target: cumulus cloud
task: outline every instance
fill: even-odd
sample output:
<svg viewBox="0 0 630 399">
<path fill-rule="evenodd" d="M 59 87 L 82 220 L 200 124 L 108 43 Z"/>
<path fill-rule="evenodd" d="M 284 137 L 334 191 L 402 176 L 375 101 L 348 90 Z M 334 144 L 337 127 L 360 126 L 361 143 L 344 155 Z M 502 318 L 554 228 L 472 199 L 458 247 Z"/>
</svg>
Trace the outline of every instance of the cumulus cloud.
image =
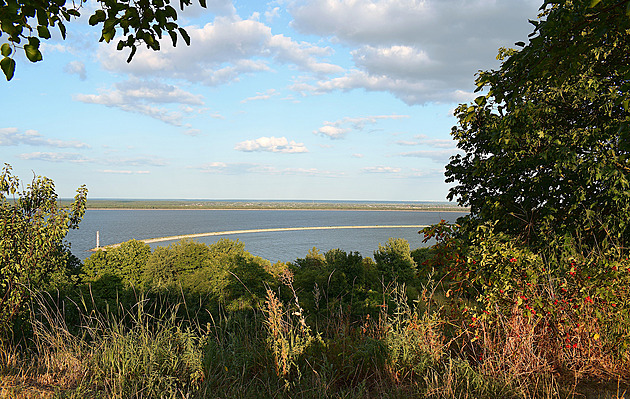
<svg viewBox="0 0 630 399">
<path fill-rule="evenodd" d="M 46 138 L 35 130 L 27 130 L 22 132 L 17 128 L 0 128 L 0 146 L 15 146 L 23 144 L 33 146 L 39 146 L 63 148 L 90 148 L 89 144 L 74 140 L 68 141 Z"/>
<path fill-rule="evenodd" d="M 408 118 L 408 115 L 377 115 L 379 116 L 355 117 L 347 117 L 333 122 L 325 121 L 323 126 L 313 132 L 314 134 L 328 137 L 332 139 L 339 139 L 345 137 L 346 134 L 354 130 L 359 131 L 364 130 L 367 125 L 374 125 L 380 120 Z"/>
<path fill-rule="evenodd" d="M 309 152 L 303 143 L 297 143 L 294 141 L 289 142 L 285 137 L 281 137 L 277 138 L 272 136 L 273 137 L 263 137 L 253 140 L 247 140 L 236 144 L 234 148 L 235 150 L 247 152 L 265 152 L 288 153 L 302 153 Z"/>
<path fill-rule="evenodd" d="M 79 76 L 80 80 L 86 80 L 87 76 L 85 65 L 83 62 L 77 61 L 72 61 L 64 66 L 64 72 L 68 73 L 69 74 L 75 74 Z"/>
<path fill-rule="evenodd" d="M 148 81 L 137 79 L 132 79 L 127 81 L 116 83 L 113 89 L 100 90 L 98 94 L 78 94 L 74 96 L 74 100 L 86 103 L 99 104 L 119 109 L 128 112 L 141 114 L 177 126 L 181 126 L 184 114 L 194 111 L 190 106 L 198 106 L 203 105 L 202 97 L 183 90 L 178 87 L 154 81 Z M 173 111 L 164 107 L 165 104 L 174 104 L 187 105 L 187 107 L 182 107 L 177 111 Z"/>
<path fill-rule="evenodd" d="M 188 46 L 181 45 L 174 48 L 166 43 L 158 53 L 144 48 L 139 49 L 132 63 L 126 63 L 126 55 L 116 51 L 112 46 L 104 46 L 100 58 L 103 67 L 110 70 L 124 72 L 137 76 L 157 76 L 165 78 L 177 78 L 207 85 L 214 86 L 237 80 L 241 74 L 269 70 L 271 61 L 294 66 L 301 70 L 320 75 L 341 72 L 342 68 L 321 60 L 333 53 L 329 47 L 321 47 L 305 42 L 298 42 L 281 34 L 274 35 L 269 27 L 253 18 L 245 20 L 234 17 L 216 17 L 213 23 L 209 23 L 202 27 L 185 27 L 194 45 Z"/>
<path fill-rule="evenodd" d="M 315 84 L 301 87 L 302 91 L 321 92 L 362 88 L 369 90 L 390 92 L 408 104 L 422 104 L 430 102 L 462 101 L 462 97 L 470 97 L 473 86 L 473 76 L 478 70 L 496 67 L 495 56 L 499 47 L 511 47 L 515 41 L 525 40 L 532 29 L 523 15 L 535 20 L 540 2 L 535 0 L 496 1 L 476 0 L 465 2 L 454 0 L 297 0 L 289 10 L 293 17 L 292 27 L 303 33 L 329 37 L 355 49 L 351 52 L 356 68 L 333 80 L 321 80 Z"/>
</svg>

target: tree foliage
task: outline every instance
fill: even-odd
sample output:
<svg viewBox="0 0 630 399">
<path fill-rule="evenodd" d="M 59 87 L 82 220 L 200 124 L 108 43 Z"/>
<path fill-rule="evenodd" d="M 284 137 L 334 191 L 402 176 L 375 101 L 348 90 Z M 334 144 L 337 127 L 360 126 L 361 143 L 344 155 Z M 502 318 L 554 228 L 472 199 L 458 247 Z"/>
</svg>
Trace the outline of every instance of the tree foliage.
<svg viewBox="0 0 630 399">
<path fill-rule="evenodd" d="M 42 290 L 47 288 L 66 273 L 71 255 L 63 241 L 68 231 L 77 227 L 85 211 L 87 189 L 83 186 L 78 189 L 74 202 L 69 208 L 63 209 L 58 206 L 54 183 L 46 177 L 36 177 L 24 191 L 20 191 L 20 180 L 11 174 L 11 167 L 5 164 L 0 177 L 0 334 L 7 328 L 10 320 L 21 311 L 31 289 Z"/>
<path fill-rule="evenodd" d="M 476 87 L 487 92 L 468 105 L 462 105 L 455 111 L 459 122 L 451 132 L 464 154 L 454 156 L 446 169 L 447 182 L 457 182 L 447 197 L 471 208 L 469 222 L 494 222 L 496 230 L 520 236 L 525 242 L 540 243 L 547 241 L 550 234 L 562 237 L 570 235 L 590 244 L 614 243 L 622 246 L 629 238 L 630 226 L 630 19 L 627 14 L 630 4 L 629 0 L 546 0 L 541 9 L 541 19 L 532 22 L 535 27 L 528 44 L 519 41 L 520 50 L 502 49 L 498 57 L 503 61 L 500 69 L 480 72 Z"/>
<path fill-rule="evenodd" d="M 100 250 L 86 259 L 83 266 L 83 272 L 87 280 L 93 281 L 105 275 L 117 276 L 125 287 L 138 287 L 142 281 L 143 272 L 151 252 L 150 246 L 138 240 L 131 240 L 123 243 L 119 246 L 106 251 Z"/>
<path fill-rule="evenodd" d="M 417 265 L 411 255 L 409 243 L 405 240 L 400 238 L 389 238 L 388 242 L 384 245 L 379 245 L 378 249 L 374 254 L 374 259 L 376 263 L 376 267 L 383 279 L 387 283 L 397 281 L 401 283 L 407 283 L 415 278 L 417 270 Z"/>
<path fill-rule="evenodd" d="M 87 0 L 68 2 L 64 0 L 0 0 L 0 38 L 5 37 L 0 47 L 0 66 L 7 80 L 11 80 L 15 71 L 16 64 L 13 58 L 16 49 L 21 48 L 30 62 L 38 62 L 44 58 L 40 50 L 40 39 L 51 39 L 51 29 L 56 27 L 64 40 L 66 36 L 66 23 L 81 15 L 81 10 Z M 169 0 L 97 0 L 98 7 L 89 18 L 89 25 L 102 27 L 100 41 L 109 42 L 122 33 L 123 37 L 118 42 L 117 47 L 118 51 L 129 47 L 131 51 L 127 61 L 131 61 L 139 46 L 144 45 L 153 50 L 159 50 L 161 37 L 167 32 L 174 47 L 180 35 L 188 46 L 191 40 L 186 31 L 177 24 L 177 12 Z M 191 0 L 179 0 L 180 10 L 192 4 Z M 206 7 L 206 0 L 199 0 L 201 6 Z"/>
</svg>

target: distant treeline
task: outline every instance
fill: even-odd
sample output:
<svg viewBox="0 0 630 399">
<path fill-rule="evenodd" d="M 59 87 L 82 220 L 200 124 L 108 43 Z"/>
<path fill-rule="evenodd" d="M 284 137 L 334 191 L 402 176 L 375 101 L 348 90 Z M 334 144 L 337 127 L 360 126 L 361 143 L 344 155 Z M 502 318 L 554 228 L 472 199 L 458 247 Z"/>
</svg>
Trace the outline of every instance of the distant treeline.
<svg viewBox="0 0 630 399">
<path fill-rule="evenodd" d="M 447 202 L 369 202 L 365 201 L 355 202 L 350 201 L 344 202 L 315 201 L 311 202 L 301 201 L 226 201 L 204 200 L 156 200 L 92 199 L 87 201 L 87 209 L 266 209 L 331 210 L 395 210 L 418 211 L 456 211 L 460 212 L 470 210 Z M 59 206 L 67 206 L 73 201 L 70 199 L 60 199 Z"/>
</svg>

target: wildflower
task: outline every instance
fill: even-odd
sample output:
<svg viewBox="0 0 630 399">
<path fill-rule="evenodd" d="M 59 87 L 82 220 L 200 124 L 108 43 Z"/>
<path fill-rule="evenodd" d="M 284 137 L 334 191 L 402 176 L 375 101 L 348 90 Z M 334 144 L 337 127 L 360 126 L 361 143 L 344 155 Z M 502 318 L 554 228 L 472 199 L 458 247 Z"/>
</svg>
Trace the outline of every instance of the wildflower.
<svg viewBox="0 0 630 399">
<path fill-rule="evenodd" d="M 585 299 L 585 302 L 589 303 L 593 303 L 593 300 L 589 297 L 591 296 L 587 296 Z"/>
<path fill-rule="evenodd" d="M 517 259 L 513 257 L 508 260 L 513 263 L 517 261 Z"/>
</svg>

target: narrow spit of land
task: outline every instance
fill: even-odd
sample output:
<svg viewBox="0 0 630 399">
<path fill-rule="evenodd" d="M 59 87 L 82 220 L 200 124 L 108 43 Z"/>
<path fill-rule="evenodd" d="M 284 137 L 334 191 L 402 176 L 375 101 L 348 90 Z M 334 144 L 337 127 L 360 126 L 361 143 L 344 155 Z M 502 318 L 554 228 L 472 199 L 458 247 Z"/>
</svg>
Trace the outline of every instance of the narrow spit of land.
<svg viewBox="0 0 630 399">
<path fill-rule="evenodd" d="M 133 209 L 175 210 L 179 209 L 186 210 L 196 209 L 203 210 L 375 210 L 382 211 L 386 210 L 413 211 L 442 211 L 466 212 L 470 209 L 445 202 L 406 202 L 352 201 L 252 201 L 236 200 L 232 201 L 204 200 L 134 200 L 112 199 L 92 199 L 87 202 L 87 209 Z M 62 207 L 71 204 L 70 199 L 59 200 Z"/>
<path fill-rule="evenodd" d="M 311 230 L 353 229 L 364 229 L 387 228 L 422 228 L 429 227 L 426 225 L 377 225 L 373 226 L 327 226 L 305 227 L 274 228 L 238 230 L 214 232 L 190 234 L 164 237 L 150 239 L 138 240 L 147 244 L 168 241 L 173 241 L 190 238 L 197 238 L 204 237 L 252 233 L 269 232 L 300 231 Z M 92 249 L 91 251 L 105 250 L 114 248 L 119 246 L 122 244 L 120 243 Z"/>
</svg>

